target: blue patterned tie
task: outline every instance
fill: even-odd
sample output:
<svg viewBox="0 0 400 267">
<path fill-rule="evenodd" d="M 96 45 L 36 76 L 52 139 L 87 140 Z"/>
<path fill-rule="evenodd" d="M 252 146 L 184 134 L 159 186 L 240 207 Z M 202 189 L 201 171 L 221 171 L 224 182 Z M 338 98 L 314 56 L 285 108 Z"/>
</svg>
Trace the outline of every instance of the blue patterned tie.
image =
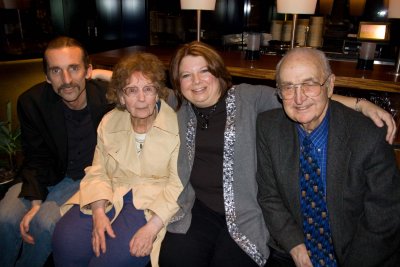
<svg viewBox="0 0 400 267">
<path fill-rule="evenodd" d="M 335 258 L 331 235 L 325 195 L 325 191 L 321 175 L 321 170 L 318 164 L 317 158 L 313 151 L 311 141 L 307 135 L 303 141 L 303 146 L 301 149 L 300 163 L 301 171 L 300 177 L 301 197 L 301 208 L 303 216 L 303 229 L 305 236 L 305 244 L 314 267 L 321 266 L 337 266 L 336 260 Z"/>
</svg>

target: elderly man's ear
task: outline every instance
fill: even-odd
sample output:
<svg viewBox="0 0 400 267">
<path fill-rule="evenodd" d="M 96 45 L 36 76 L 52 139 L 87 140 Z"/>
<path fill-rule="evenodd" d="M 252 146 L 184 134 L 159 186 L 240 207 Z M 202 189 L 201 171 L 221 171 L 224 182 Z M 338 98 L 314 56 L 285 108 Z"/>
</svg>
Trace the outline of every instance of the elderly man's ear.
<svg viewBox="0 0 400 267">
<path fill-rule="evenodd" d="M 328 94 L 328 96 L 330 99 L 333 94 L 334 86 L 335 79 L 335 75 L 333 74 L 331 74 L 331 78 L 330 76 L 329 81 L 326 86 L 327 86 Z"/>
</svg>

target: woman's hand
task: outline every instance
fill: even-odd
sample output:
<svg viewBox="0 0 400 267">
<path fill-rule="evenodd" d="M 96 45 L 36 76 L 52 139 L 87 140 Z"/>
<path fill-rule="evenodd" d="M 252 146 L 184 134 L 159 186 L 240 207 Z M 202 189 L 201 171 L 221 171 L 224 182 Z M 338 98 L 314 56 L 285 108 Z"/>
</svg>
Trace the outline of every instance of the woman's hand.
<svg viewBox="0 0 400 267">
<path fill-rule="evenodd" d="M 94 254 L 98 257 L 100 256 L 100 252 L 104 254 L 106 250 L 105 231 L 110 237 L 115 238 L 115 234 L 111 226 L 110 219 L 106 216 L 104 207 L 106 200 L 100 200 L 92 203 L 91 205 L 93 216 L 93 221 L 92 242 L 92 246 Z"/>
<path fill-rule="evenodd" d="M 132 256 L 143 257 L 149 255 L 151 252 L 154 240 L 155 240 L 158 233 L 162 228 L 163 226 L 162 220 L 155 214 L 148 222 L 135 233 L 131 240 L 129 244 L 130 248 L 130 252 Z"/>
<path fill-rule="evenodd" d="M 360 98 L 356 98 L 333 94 L 332 99 L 341 103 L 357 111 L 362 111 L 363 115 L 371 119 L 378 127 L 383 127 L 386 123 L 387 127 L 386 141 L 392 145 L 396 134 L 396 124 L 391 114 L 378 106 L 367 100 Z"/>
<path fill-rule="evenodd" d="M 386 124 L 387 125 L 387 129 L 386 140 L 388 143 L 393 144 L 396 133 L 396 124 L 391 114 L 378 106 L 366 100 L 362 99 L 357 101 L 357 109 L 359 109 L 363 114 L 371 119 L 378 127 L 382 127 Z"/>
<path fill-rule="evenodd" d="M 296 267 L 313 267 L 312 263 L 308 254 L 307 251 L 305 244 L 301 244 L 296 246 L 290 250 L 290 253 L 296 265 Z"/>
</svg>

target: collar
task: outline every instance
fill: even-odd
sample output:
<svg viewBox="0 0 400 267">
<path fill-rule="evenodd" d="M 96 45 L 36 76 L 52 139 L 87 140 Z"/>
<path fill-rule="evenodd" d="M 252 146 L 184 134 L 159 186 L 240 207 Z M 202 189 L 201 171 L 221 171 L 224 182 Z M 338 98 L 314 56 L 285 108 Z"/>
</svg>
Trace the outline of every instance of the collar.
<svg viewBox="0 0 400 267">
<path fill-rule="evenodd" d="M 299 125 L 301 124 L 296 124 L 296 128 L 299 136 L 300 142 L 301 143 L 306 136 L 308 136 L 316 148 L 317 147 L 322 147 L 326 142 L 328 134 L 329 127 L 330 107 L 331 106 L 329 106 L 326 114 L 323 120 L 319 126 L 310 133 L 309 134 Z"/>
</svg>

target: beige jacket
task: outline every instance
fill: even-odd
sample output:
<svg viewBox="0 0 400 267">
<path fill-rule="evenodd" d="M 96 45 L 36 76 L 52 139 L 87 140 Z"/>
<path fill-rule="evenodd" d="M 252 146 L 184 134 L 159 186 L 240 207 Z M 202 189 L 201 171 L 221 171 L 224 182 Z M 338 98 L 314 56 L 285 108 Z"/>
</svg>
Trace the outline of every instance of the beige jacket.
<svg viewBox="0 0 400 267">
<path fill-rule="evenodd" d="M 63 215 L 73 204 L 79 204 L 83 213 L 91 214 L 90 204 L 95 201 L 105 199 L 108 203 L 106 209 L 107 213 L 113 206 L 116 212 L 112 222 L 117 217 L 123 206 L 123 196 L 131 190 L 133 195 L 133 204 L 136 208 L 144 211 L 148 221 L 154 213 L 161 218 L 165 226 L 159 233 L 153 245 L 151 256 L 152 266 L 158 266 L 158 259 L 161 242 L 164 237 L 168 222 L 178 209 L 177 199 L 183 188 L 177 173 L 177 160 L 180 143 L 176 113 L 162 100 L 160 110 L 152 127 L 148 132 L 140 156 L 136 153 L 135 135 L 131 127 L 130 114 L 126 111 L 122 111 L 115 109 L 105 115 L 98 128 L 97 146 L 96 147 L 92 166 L 85 168 L 86 175 L 81 182 L 79 191 L 60 208 Z"/>
</svg>

